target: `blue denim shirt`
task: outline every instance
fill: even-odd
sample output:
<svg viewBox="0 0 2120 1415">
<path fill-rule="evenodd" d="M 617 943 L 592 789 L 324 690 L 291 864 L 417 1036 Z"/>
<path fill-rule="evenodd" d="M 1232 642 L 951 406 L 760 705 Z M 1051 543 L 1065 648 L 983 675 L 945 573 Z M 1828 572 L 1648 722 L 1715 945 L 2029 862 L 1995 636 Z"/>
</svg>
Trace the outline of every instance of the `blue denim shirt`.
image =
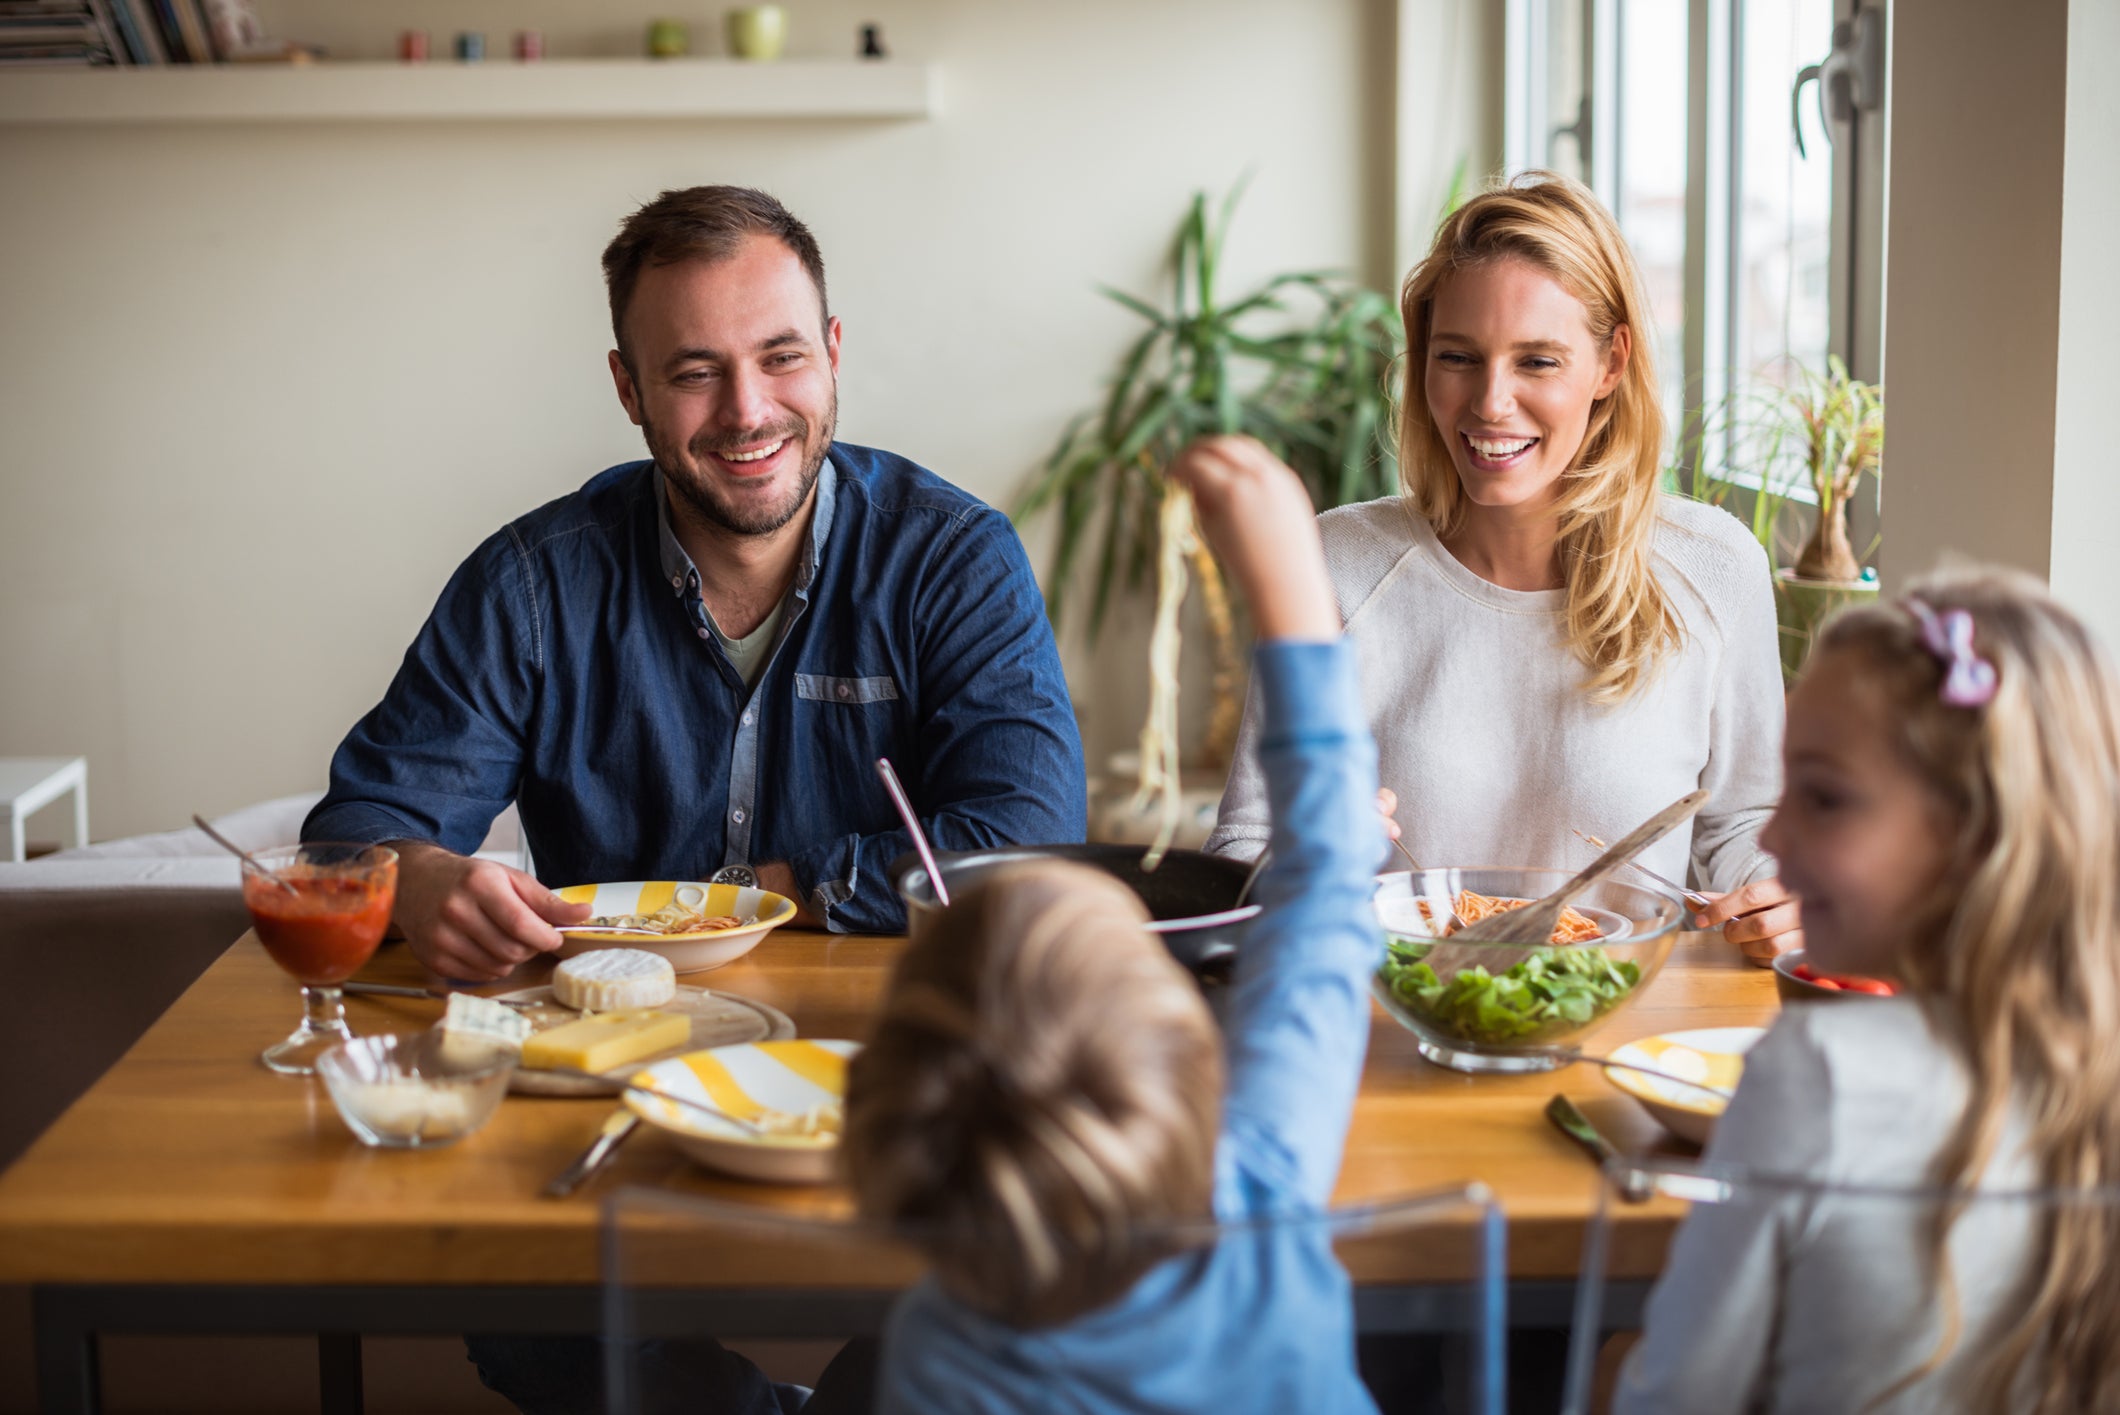
<svg viewBox="0 0 2120 1415">
<path fill-rule="evenodd" d="M 1154 1267 L 1114 1303 L 1051 1329 L 1019 1330 L 974 1310 L 925 1277 L 897 1304 L 887 1327 L 877 1409 L 886 1415 L 996 1415 L 1027 1410 L 1085 1415 L 1150 1412 L 1259 1411 L 1373 1415 L 1376 1408 L 1355 1371 L 1352 1288 L 1320 1223 L 1336 1181 L 1366 1050 L 1370 1012 L 1368 981 L 1384 954 L 1371 903 L 1383 829 L 1375 809 L 1376 750 L 1366 723 L 1352 643 L 1271 643 L 1261 644 L 1252 669 L 1263 709 L 1260 754 L 1271 809 L 1273 861 L 1256 886 L 1263 907 L 1242 940 L 1226 1015 L 1227 1085 L 1216 1163 L 1215 1215 L 1220 1220 L 1276 1220 Z"/>
<path fill-rule="evenodd" d="M 1087 824 L 1081 740 L 1042 600 L 1018 537 L 1004 516 L 913 463 L 889 453 L 836 442 L 818 480 L 811 533 L 768 666 L 749 690 L 712 633 L 692 566 L 664 521 L 661 476 L 650 461 L 617 466 L 492 535 L 453 575 L 380 704 L 356 724 L 332 759 L 330 791 L 305 822 L 304 839 L 423 839 L 469 853 L 513 799 L 541 880 L 551 885 L 631 879 L 703 879 L 724 865 L 787 861 L 809 906 L 836 931 L 896 931 L 905 921 L 884 867 L 911 846 L 872 765 L 888 755 L 938 849 L 1081 841 Z"/>
</svg>

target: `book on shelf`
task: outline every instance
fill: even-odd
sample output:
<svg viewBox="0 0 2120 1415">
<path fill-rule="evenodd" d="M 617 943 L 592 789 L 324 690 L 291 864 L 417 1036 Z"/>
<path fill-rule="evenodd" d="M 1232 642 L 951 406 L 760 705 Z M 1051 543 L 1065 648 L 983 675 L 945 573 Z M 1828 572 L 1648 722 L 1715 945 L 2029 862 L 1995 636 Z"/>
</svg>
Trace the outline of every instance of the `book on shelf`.
<svg viewBox="0 0 2120 1415">
<path fill-rule="evenodd" d="M 126 56 L 115 34 L 88 0 L 0 0 L 0 64 L 8 67 L 42 65 L 106 65 L 125 62 Z"/>
<path fill-rule="evenodd" d="M 128 41 L 137 40 L 134 63 L 146 65 L 164 65 L 171 61 L 162 39 L 154 11 L 153 0 L 109 0 L 114 9 L 128 17 L 130 22 L 126 29 Z"/>
</svg>

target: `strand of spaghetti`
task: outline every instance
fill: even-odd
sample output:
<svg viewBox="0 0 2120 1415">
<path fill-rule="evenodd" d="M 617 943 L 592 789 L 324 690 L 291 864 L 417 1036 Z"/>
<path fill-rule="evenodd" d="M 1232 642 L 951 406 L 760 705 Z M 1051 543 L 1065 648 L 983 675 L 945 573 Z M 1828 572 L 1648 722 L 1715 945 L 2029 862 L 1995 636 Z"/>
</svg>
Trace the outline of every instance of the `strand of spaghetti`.
<svg viewBox="0 0 2120 1415">
<path fill-rule="evenodd" d="M 1179 729 L 1178 725 L 1179 665 L 1182 643 L 1180 613 L 1188 586 L 1187 557 L 1196 541 L 1191 494 L 1175 483 L 1166 485 L 1159 518 L 1160 545 L 1156 606 L 1150 642 L 1150 706 L 1140 737 L 1140 773 L 1132 810 L 1138 813 L 1154 799 L 1159 807 L 1157 832 L 1141 863 L 1146 872 L 1157 868 L 1174 837 L 1181 818 Z"/>
</svg>

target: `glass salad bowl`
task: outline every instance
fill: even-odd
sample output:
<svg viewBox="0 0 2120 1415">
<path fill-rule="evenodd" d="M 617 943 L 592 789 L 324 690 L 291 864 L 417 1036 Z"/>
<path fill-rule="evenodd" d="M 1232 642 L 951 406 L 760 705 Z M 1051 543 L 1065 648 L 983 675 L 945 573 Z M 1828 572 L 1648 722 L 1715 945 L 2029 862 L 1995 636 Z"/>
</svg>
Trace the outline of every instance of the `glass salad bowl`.
<svg viewBox="0 0 2120 1415">
<path fill-rule="evenodd" d="M 1592 885 L 1572 905 L 1580 917 L 1572 939 L 1458 944 L 1448 941 L 1453 909 L 1467 923 L 1498 901 L 1528 902 L 1551 894 L 1574 875 L 1570 870 L 1510 867 L 1431 869 L 1380 876 L 1373 904 L 1387 938 L 1387 958 L 1373 978 L 1372 991 L 1387 1012 L 1415 1035 L 1420 1055 L 1436 1064 L 1466 1072 L 1536 1072 L 1573 1063 L 1582 1039 L 1632 1002 L 1647 987 L 1668 957 L 1686 913 L 1683 899 L 1659 886 L 1614 878 Z"/>
</svg>

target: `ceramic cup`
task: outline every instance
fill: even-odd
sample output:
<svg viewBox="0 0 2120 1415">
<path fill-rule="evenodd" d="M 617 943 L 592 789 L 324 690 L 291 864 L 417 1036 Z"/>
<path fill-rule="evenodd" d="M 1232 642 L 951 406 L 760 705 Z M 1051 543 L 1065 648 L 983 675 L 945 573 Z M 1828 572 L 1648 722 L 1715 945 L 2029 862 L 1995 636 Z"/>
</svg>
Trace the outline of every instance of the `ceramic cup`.
<svg viewBox="0 0 2120 1415">
<path fill-rule="evenodd" d="M 730 10 L 727 15 L 729 49 L 734 56 L 747 60 L 765 61 L 779 58 L 785 46 L 787 26 L 786 10 L 776 3 L 741 7 Z"/>
<path fill-rule="evenodd" d="M 656 59 L 682 57 L 689 52 L 689 35 L 686 25 L 680 20 L 664 18 L 650 21 L 646 35 L 646 43 L 649 56 Z"/>
</svg>

